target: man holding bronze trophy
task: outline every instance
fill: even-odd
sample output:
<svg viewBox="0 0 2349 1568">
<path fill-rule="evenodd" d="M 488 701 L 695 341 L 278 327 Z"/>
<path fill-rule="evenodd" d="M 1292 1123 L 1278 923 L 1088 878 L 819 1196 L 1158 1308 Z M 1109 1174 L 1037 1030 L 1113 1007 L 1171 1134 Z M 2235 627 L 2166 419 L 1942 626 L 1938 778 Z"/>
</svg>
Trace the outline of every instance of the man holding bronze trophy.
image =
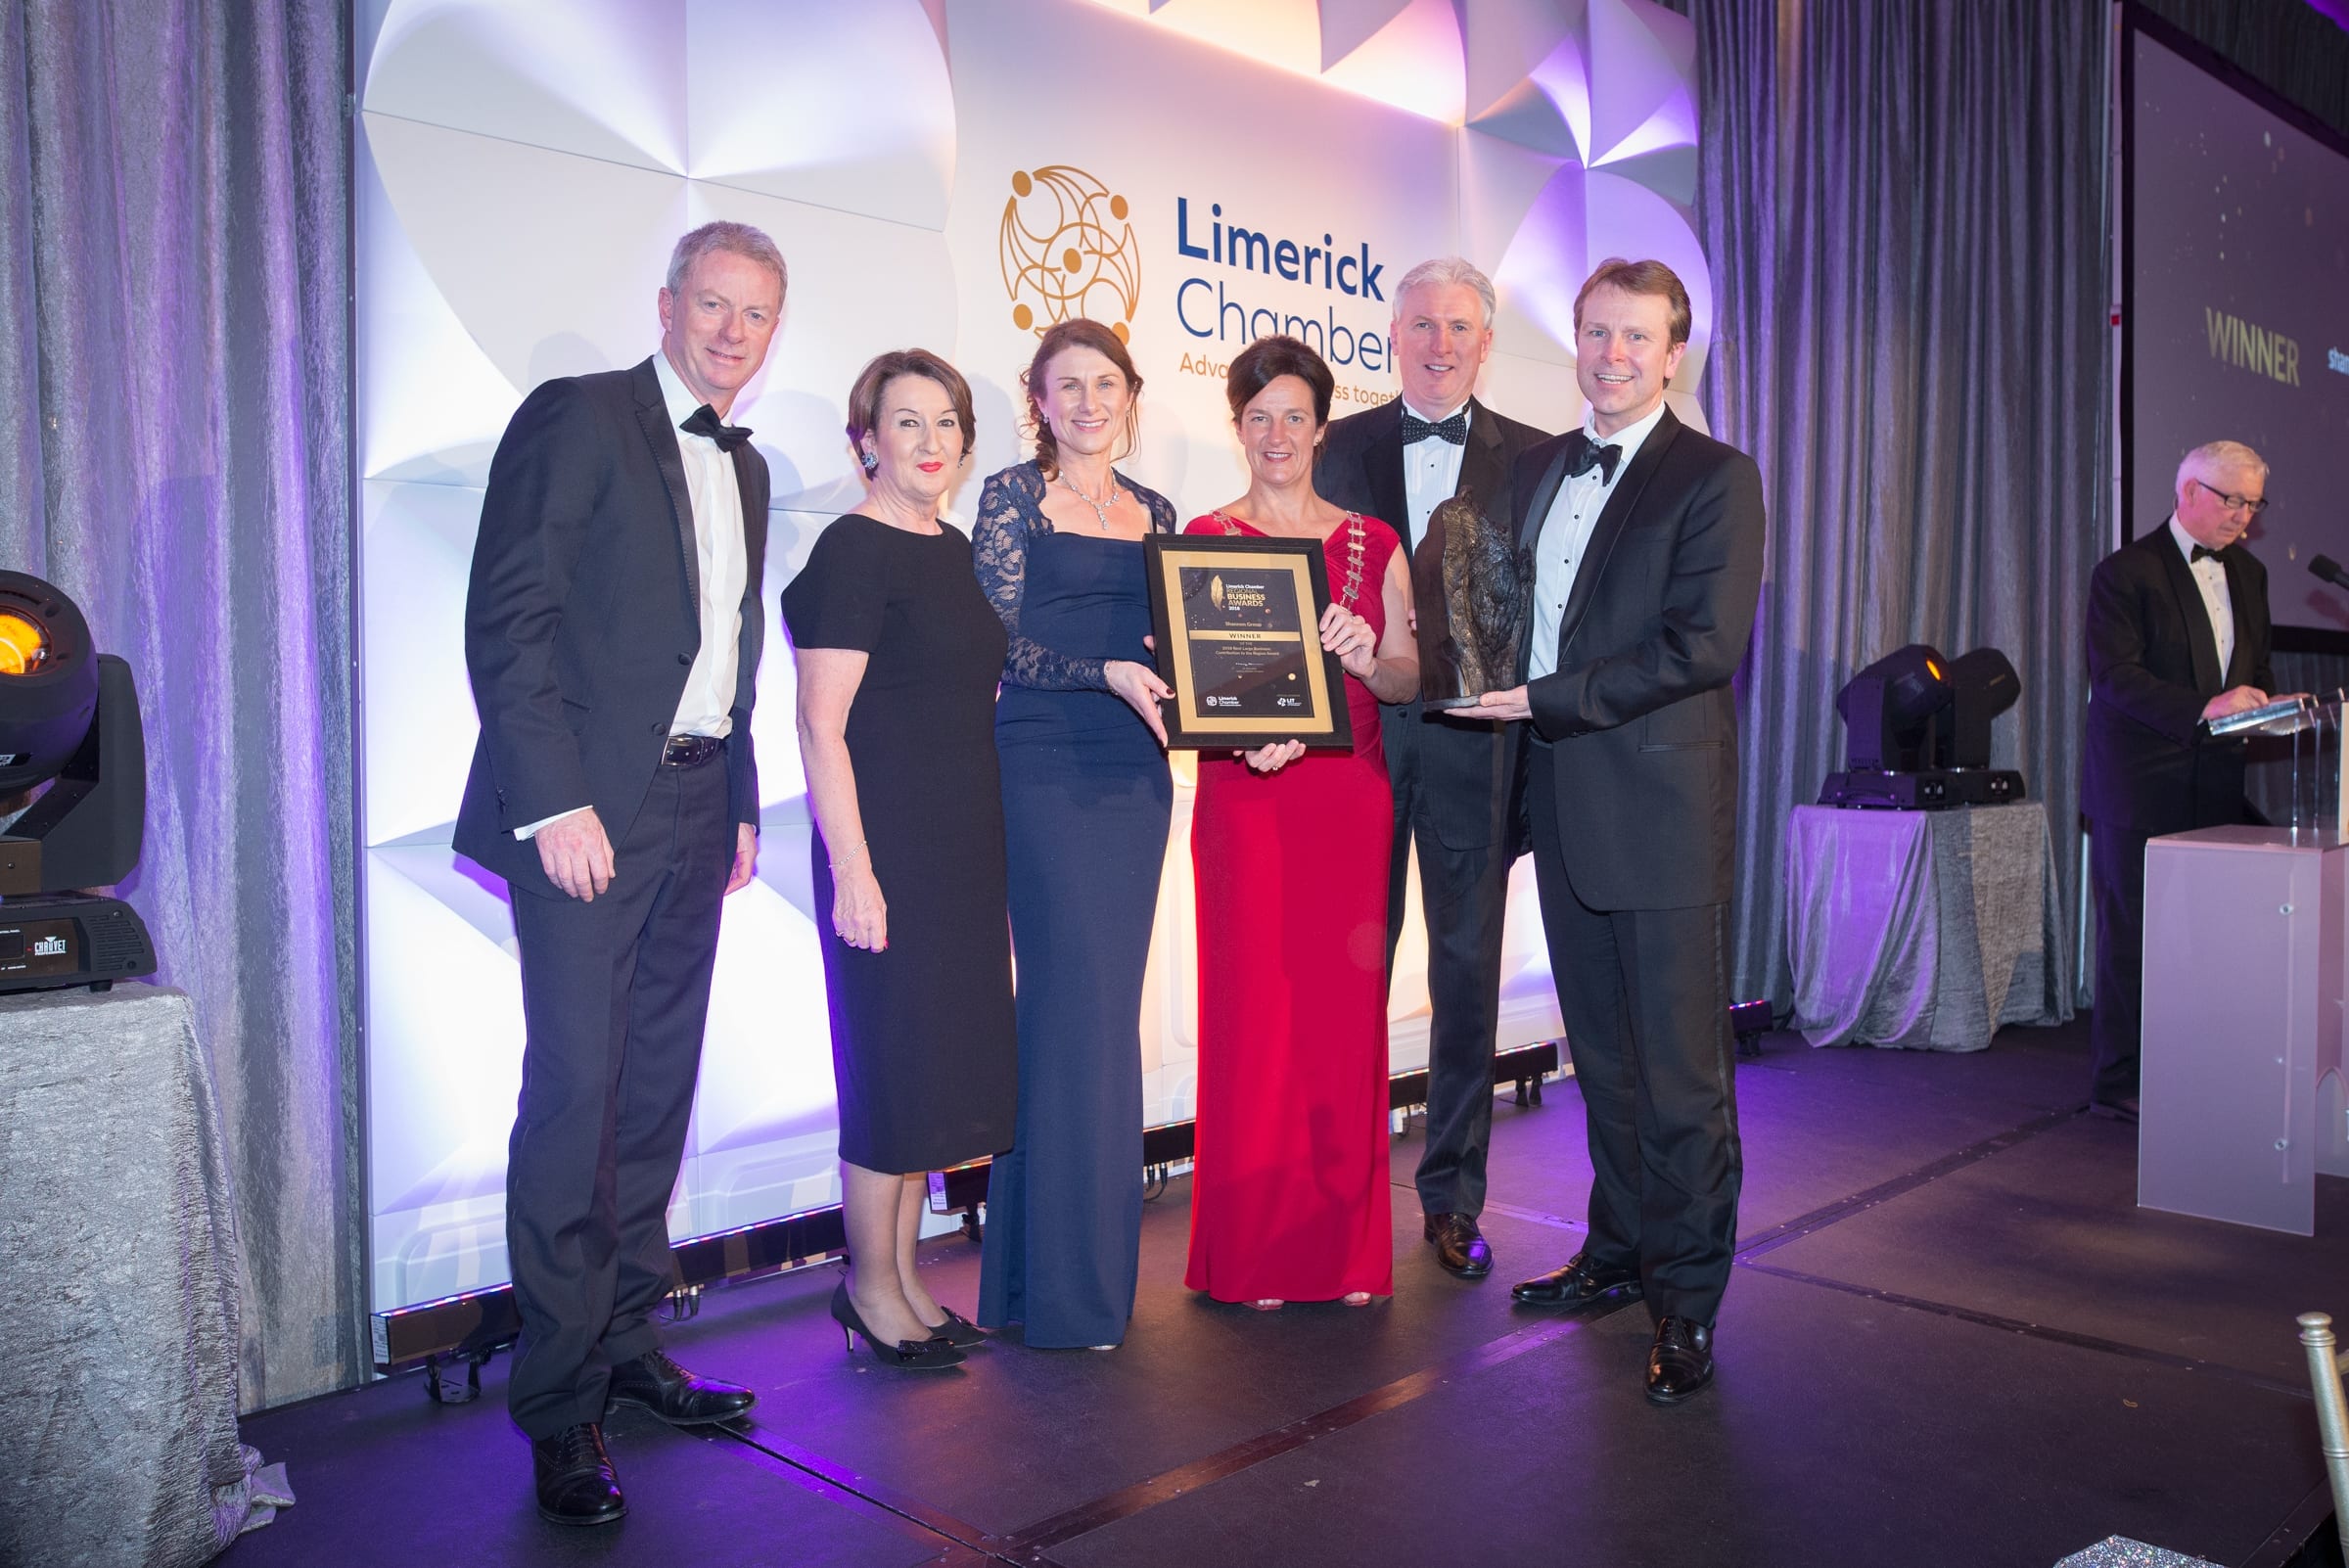
<svg viewBox="0 0 2349 1568">
<path fill-rule="evenodd" d="M 1402 929 L 1409 859 L 1416 844 L 1429 946 L 1430 1026 L 1426 1146 L 1416 1176 L 1426 1237 L 1446 1270 L 1471 1279 L 1489 1274 L 1493 1259 L 1476 1222 L 1484 1204 L 1506 884 L 1514 854 L 1509 799 L 1521 745 L 1511 727 L 1485 719 L 1444 721 L 1443 705 L 1473 705 L 1479 693 L 1514 679 L 1514 645 L 1498 669 L 1484 671 L 1478 653 L 1495 645 L 1460 624 L 1472 587 L 1484 589 L 1485 617 L 1521 618 L 1509 479 L 1518 454 L 1543 438 L 1543 433 L 1492 412 L 1471 395 L 1491 346 L 1496 294 L 1486 274 L 1456 256 L 1412 267 L 1398 287 L 1391 338 L 1403 389 L 1400 398 L 1331 424 L 1314 485 L 1333 505 L 1393 522 L 1410 561 L 1421 674 L 1420 699 L 1383 709 L 1381 729 L 1395 810 L 1387 934 L 1389 972 Z"/>
<path fill-rule="evenodd" d="M 1516 1302 L 1573 1314 L 1643 1298 L 1656 1327 L 1644 1378 L 1648 1401 L 1671 1406 L 1696 1395 L 1713 1379 L 1713 1327 L 1731 1266 L 1742 1170 L 1727 1008 L 1738 784 L 1733 675 L 1749 645 L 1762 573 L 1766 518 L 1760 477 L 1751 457 L 1683 426 L 1665 404 L 1665 388 L 1685 354 L 1692 315 L 1685 288 L 1663 262 L 1611 259 L 1599 264 L 1574 302 L 1577 384 L 1589 407 L 1582 428 L 1528 451 L 1515 476 L 1520 536 L 1536 556 L 1523 685 L 1484 696 L 1484 711 L 1531 730 L 1526 797 L 1546 940 L 1587 1125 L 1593 1173 L 1587 1245 L 1567 1265 L 1512 1287 Z"/>
</svg>

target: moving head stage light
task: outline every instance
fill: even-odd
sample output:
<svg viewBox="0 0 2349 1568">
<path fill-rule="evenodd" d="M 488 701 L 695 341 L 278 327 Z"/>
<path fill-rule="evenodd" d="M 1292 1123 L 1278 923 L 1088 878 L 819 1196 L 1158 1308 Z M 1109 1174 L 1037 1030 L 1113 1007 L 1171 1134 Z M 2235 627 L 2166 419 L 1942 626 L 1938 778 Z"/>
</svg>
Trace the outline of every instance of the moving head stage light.
<svg viewBox="0 0 2349 1568">
<path fill-rule="evenodd" d="M 1998 649 L 1980 648 L 1953 662 L 1922 644 L 1905 647 L 1858 672 L 1837 696 L 1836 705 L 1847 730 L 1846 771 L 1828 774 L 1819 798 L 1820 805 L 1853 807 L 1931 809 L 2020 801 L 2025 793 L 2019 772 L 1990 768 L 1992 720 L 2019 698 L 2019 676 Z"/>
<path fill-rule="evenodd" d="M 0 993 L 87 984 L 96 990 L 155 972 L 156 960 L 146 927 L 127 902 L 69 890 L 114 886 L 129 875 L 141 852 L 145 796 L 143 734 L 131 668 L 120 658 L 96 654 L 82 613 L 62 591 L 26 574 L 0 571 L 0 821 L 16 814 L 0 832 Z"/>
</svg>

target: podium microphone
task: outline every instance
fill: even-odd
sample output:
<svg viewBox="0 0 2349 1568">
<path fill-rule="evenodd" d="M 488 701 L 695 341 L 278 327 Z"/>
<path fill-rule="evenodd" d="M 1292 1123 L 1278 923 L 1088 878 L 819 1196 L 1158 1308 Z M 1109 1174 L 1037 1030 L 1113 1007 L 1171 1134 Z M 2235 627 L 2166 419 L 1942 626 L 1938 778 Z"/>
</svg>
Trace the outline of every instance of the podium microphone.
<svg viewBox="0 0 2349 1568">
<path fill-rule="evenodd" d="M 2333 585 L 2349 590 L 2349 571 L 2345 571 L 2340 565 L 2327 556 L 2320 554 L 2310 559 L 2309 568 L 2313 575 Z"/>
</svg>

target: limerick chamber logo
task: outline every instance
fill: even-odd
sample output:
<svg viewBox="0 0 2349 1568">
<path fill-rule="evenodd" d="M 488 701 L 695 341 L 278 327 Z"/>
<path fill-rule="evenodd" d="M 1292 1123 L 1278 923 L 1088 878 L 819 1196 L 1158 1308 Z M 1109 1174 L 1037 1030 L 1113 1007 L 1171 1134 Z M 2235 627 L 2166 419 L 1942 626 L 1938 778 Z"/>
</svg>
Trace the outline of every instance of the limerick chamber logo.
<svg viewBox="0 0 2349 1568">
<path fill-rule="evenodd" d="M 1014 172 L 1000 226 L 999 259 L 1015 326 L 1038 333 L 1077 314 L 1106 323 L 1124 341 L 1138 303 L 1140 284 L 1138 248 L 1129 219 L 1130 204 L 1090 174 L 1066 164 Z"/>
</svg>

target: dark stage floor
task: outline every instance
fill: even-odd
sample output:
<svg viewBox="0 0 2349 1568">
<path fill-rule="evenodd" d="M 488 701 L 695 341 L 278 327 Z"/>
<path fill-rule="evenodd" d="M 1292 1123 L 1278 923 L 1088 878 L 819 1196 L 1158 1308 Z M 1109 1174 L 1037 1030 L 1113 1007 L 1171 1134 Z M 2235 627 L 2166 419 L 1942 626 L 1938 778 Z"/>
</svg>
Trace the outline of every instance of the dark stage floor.
<svg viewBox="0 0 2349 1568">
<path fill-rule="evenodd" d="M 1417 1130 L 1395 1141 L 1398 1296 L 1369 1310 L 1296 1306 L 1271 1316 L 1215 1305 L 1181 1288 L 1188 1184 L 1180 1180 L 1146 1209 L 1141 1303 L 1126 1348 L 1114 1354 L 1034 1352 L 1003 1342 L 950 1374 L 902 1375 L 845 1355 L 826 1309 L 831 1268 L 712 1291 L 670 1344 L 688 1365 L 756 1386 L 760 1406 L 739 1435 L 686 1436 L 626 1410 L 608 1428 L 632 1513 L 620 1527 L 582 1533 L 541 1524 L 530 1503 L 528 1450 L 504 1416 L 502 1357 L 475 1406 L 434 1407 L 414 1375 L 247 1419 L 245 1440 L 288 1466 L 299 1503 L 227 1552 L 229 1568 L 559 1563 L 906 1565 L 998 1560 L 1072 1568 L 1239 1568 L 1256 1564 L 2045 1565 L 2115 1534 L 2224 1564 L 2286 1564 L 2329 1511 L 2293 1315 L 2317 1308 L 2349 1319 L 2349 1182 L 2323 1177 L 2313 1241 L 2137 1210 L 2133 1130 L 2082 1116 L 2085 1030 L 2009 1031 L 1975 1056 L 1808 1048 L 1784 1036 L 1738 1072 L 1747 1166 L 1741 1263 L 1720 1320 L 1718 1384 L 1690 1406 L 1657 1411 L 1639 1394 L 1648 1324 L 1640 1307 L 1574 1324 L 1511 1309 L 1505 1286 L 1576 1251 L 1587 1180 L 1579 1095 L 1558 1084 L 1539 1110 L 1497 1104 L 1486 1228 L 1499 1265 L 1482 1284 L 1443 1276 L 1420 1242 L 1410 1182 Z M 976 1293 L 978 1249 L 948 1237 L 926 1248 L 941 1299 L 967 1309 Z"/>
</svg>

